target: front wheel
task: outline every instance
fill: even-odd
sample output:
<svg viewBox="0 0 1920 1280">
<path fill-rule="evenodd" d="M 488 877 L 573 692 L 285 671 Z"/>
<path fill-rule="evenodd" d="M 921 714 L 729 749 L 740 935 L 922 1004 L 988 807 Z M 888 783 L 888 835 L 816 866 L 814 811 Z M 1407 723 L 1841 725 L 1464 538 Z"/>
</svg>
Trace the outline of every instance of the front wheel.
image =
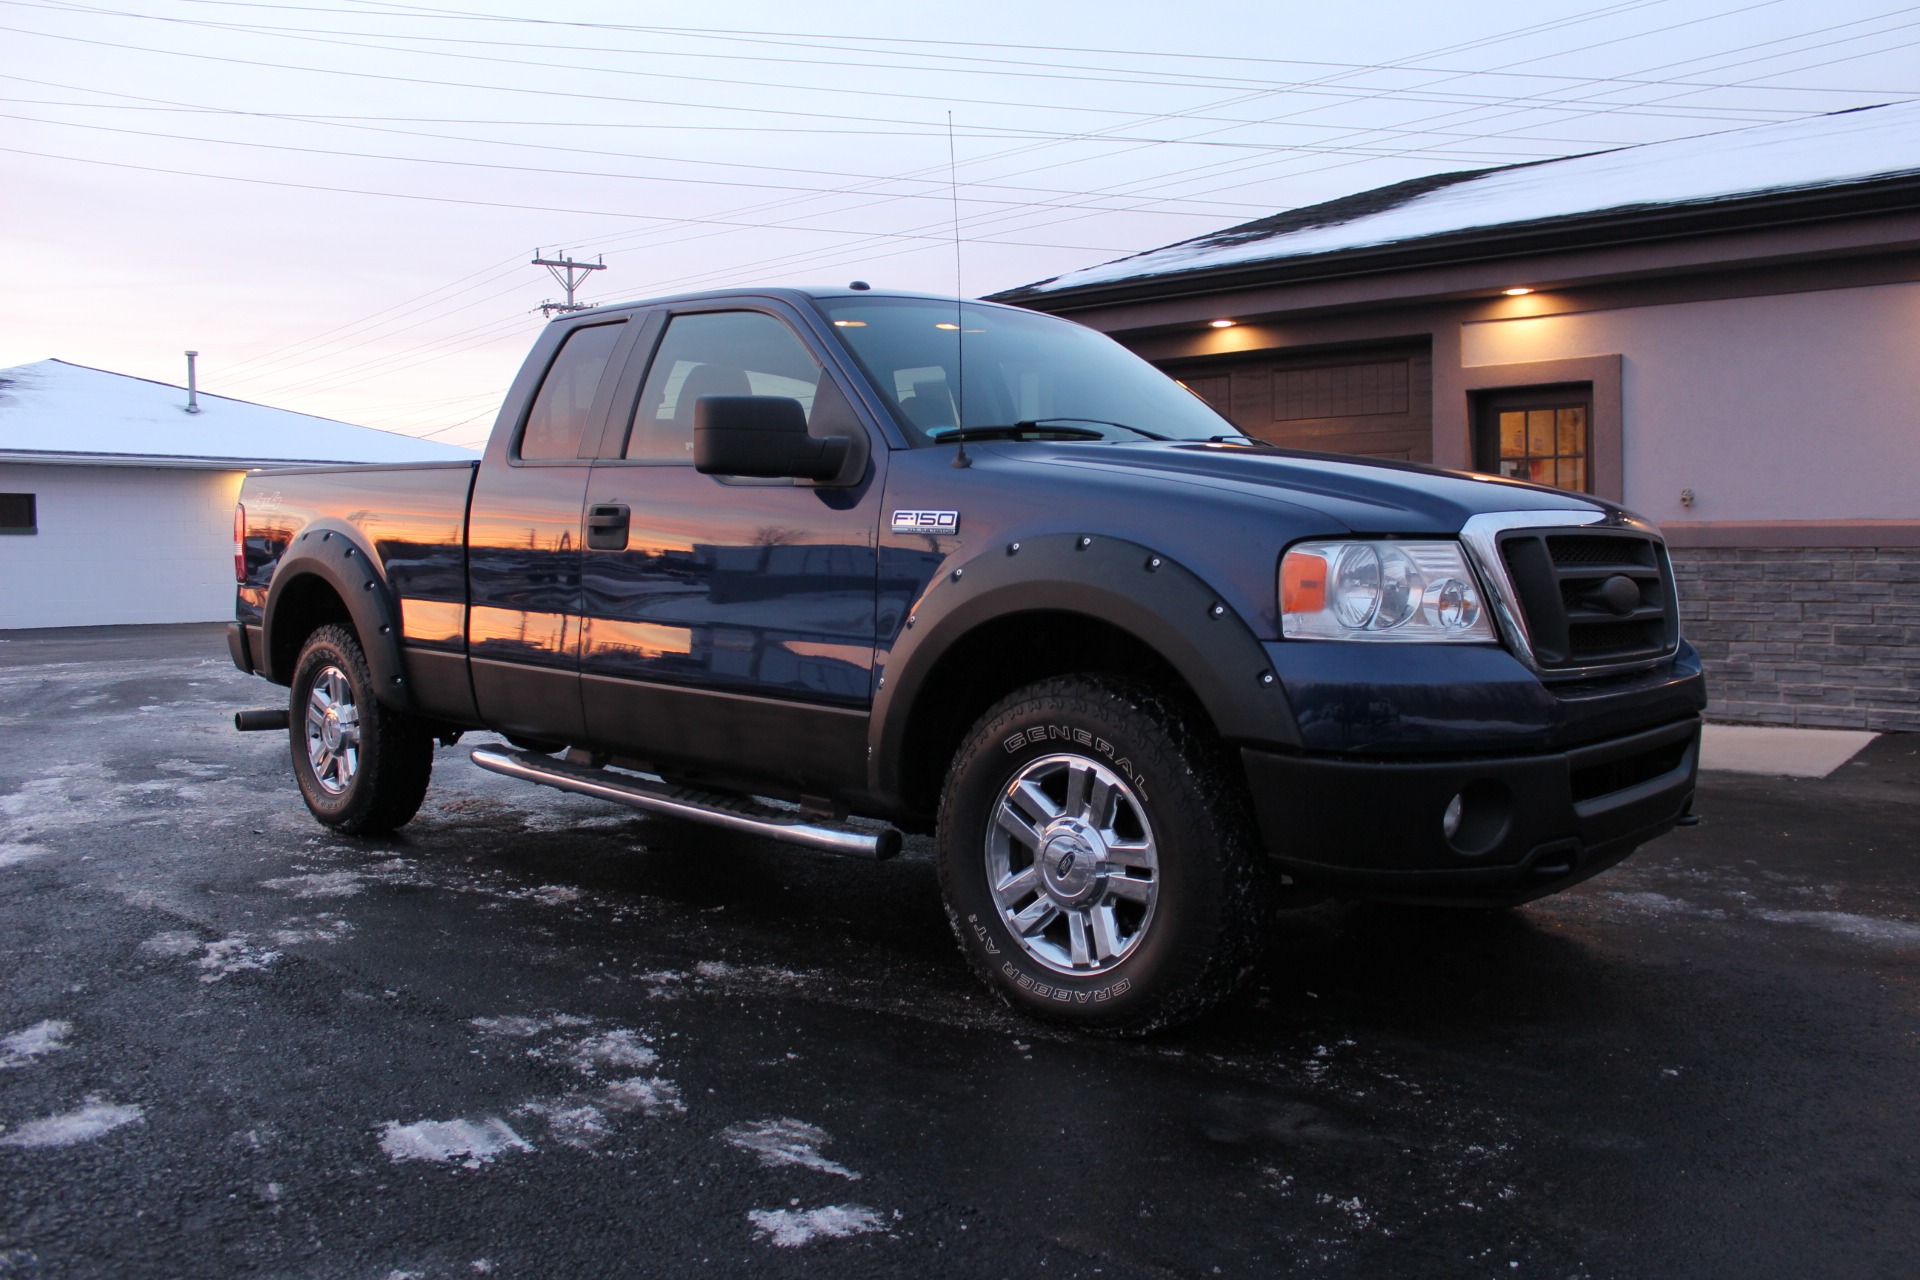
<svg viewBox="0 0 1920 1280">
<path fill-rule="evenodd" d="M 308 639 L 297 662 L 290 695 L 290 745 L 294 769 L 306 805 L 317 820 L 348 834 L 375 834 L 393 830 L 411 819 L 424 799 L 432 768 L 433 736 L 417 719 L 380 704 L 373 694 L 373 682 L 362 647 L 351 629 L 331 624 L 317 629 Z"/>
<path fill-rule="evenodd" d="M 1222 746 L 1152 687 L 1113 678 L 1073 677 L 1044 681 L 1016 692 L 991 709 L 967 734 L 945 788 L 936 840 L 941 881 L 951 923 L 973 969 L 1013 1006 L 1031 1014 L 1096 1030 L 1138 1035 L 1199 1016 L 1232 993 L 1258 960 L 1269 913 L 1267 878 L 1239 776 Z"/>
</svg>

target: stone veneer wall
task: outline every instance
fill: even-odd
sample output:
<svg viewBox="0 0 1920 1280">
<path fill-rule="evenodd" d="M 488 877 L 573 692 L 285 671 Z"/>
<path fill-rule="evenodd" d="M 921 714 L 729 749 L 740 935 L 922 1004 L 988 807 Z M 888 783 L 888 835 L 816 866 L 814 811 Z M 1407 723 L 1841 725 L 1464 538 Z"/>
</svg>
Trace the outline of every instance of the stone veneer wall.
<svg viewBox="0 0 1920 1280">
<path fill-rule="evenodd" d="M 1711 719 L 1828 728 L 1920 731 L 1920 548 L 1798 548 L 1766 549 L 1676 548 L 1672 549 L 1685 635 L 1701 652 L 1708 672 Z"/>
</svg>

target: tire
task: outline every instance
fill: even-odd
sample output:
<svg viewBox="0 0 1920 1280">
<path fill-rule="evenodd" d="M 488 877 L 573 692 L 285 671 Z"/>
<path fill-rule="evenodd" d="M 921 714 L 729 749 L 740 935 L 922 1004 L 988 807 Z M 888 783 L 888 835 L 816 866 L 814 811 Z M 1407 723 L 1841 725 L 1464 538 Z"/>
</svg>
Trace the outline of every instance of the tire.
<svg viewBox="0 0 1920 1280">
<path fill-rule="evenodd" d="M 1107 677 L 1078 676 L 1046 680 L 1015 692 L 990 709 L 968 732 L 943 790 L 936 840 L 940 882 L 954 934 L 975 973 L 1015 1009 L 1040 1018 L 1110 1034 L 1141 1035 L 1198 1017 L 1232 994 L 1252 971 L 1264 947 L 1270 915 L 1269 878 L 1238 771 L 1226 749 L 1151 686 Z"/>
<path fill-rule="evenodd" d="M 307 807 L 317 820 L 346 834 L 378 834 L 399 828 L 415 815 L 426 793 L 433 762 L 433 736 L 419 720 L 378 703 L 363 649 L 350 628 L 328 624 L 308 637 L 297 662 L 290 695 L 290 747 L 294 771 Z"/>
</svg>

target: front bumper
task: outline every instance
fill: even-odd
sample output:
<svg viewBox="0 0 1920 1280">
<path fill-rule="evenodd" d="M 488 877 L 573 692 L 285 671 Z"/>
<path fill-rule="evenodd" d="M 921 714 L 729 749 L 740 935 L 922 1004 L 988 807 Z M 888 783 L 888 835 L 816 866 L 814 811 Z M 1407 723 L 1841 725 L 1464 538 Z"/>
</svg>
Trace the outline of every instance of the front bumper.
<svg viewBox="0 0 1920 1280">
<path fill-rule="evenodd" d="M 1697 771 L 1700 719 L 1692 715 L 1654 728 L 1554 753 L 1498 757 L 1398 760 L 1284 754 L 1245 748 L 1242 755 L 1264 844 L 1280 870 L 1302 886 L 1346 897 L 1487 905 L 1519 903 L 1567 887 L 1616 863 L 1638 846 L 1672 828 L 1691 807 Z M 1455 796 L 1463 799 L 1462 821 L 1452 838 L 1443 832 L 1443 816 Z"/>
</svg>

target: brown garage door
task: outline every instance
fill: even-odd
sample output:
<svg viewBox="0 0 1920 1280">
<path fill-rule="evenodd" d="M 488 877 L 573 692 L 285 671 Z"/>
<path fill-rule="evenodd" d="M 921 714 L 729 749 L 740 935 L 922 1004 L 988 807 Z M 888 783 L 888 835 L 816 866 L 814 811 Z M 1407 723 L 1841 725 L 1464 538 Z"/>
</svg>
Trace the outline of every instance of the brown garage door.
<svg viewBox="0 0 1920 1280">
<path fill-rule="evenodd" d="M 1423 462 L 1431 461 L 1431 356 L 1424 346 L 1281 355 L 1272 352 L 1223 360 L 1171 363 L 1164 367 L 1250 436 L 1287 447 Z"/>
</svg>

